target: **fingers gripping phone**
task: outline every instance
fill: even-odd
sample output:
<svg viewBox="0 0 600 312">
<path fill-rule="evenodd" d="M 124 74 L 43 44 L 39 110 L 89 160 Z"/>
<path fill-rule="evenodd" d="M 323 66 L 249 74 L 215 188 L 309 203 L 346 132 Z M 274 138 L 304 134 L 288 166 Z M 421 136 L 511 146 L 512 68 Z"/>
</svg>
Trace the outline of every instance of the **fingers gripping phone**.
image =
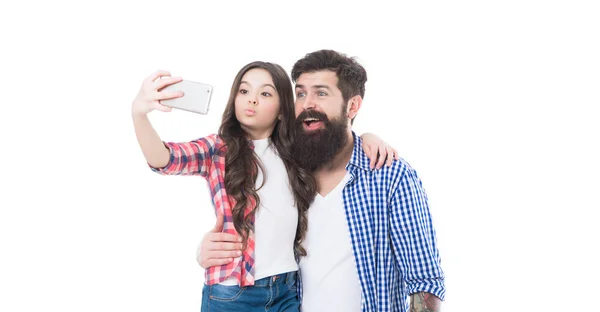
<svg viewBox="0 0 600 312">
<path fill-rule="evenodd" d="M 202 114 L 207 114 L 211 98 L 213 87 L 210 85 L 198 82 L 186 80 L 179 81 L 180 82 L 166 86 L 159 91 L 164 92 L 175 92 L 180 91 L 184 93 L 182 97 L 158 101 L 163 105 L 174 108 L 191 112 Z"/>
</svg>

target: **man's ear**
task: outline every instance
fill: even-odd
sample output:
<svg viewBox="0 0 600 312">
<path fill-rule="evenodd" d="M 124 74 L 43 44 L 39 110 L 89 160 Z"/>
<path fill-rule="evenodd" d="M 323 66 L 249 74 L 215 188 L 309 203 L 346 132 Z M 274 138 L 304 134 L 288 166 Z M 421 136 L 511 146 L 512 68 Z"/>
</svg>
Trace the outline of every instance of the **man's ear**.
<svg viewBox="0 0 600 312">
<path fill-rule="evenodd" d="M 360 95 L 356 95 L 351 98 L 348 102 L 348 110 L 347 114 L 348 118 L 352 119 L 355 118 L 362 104 L 362 98 Z"/>
</svg>

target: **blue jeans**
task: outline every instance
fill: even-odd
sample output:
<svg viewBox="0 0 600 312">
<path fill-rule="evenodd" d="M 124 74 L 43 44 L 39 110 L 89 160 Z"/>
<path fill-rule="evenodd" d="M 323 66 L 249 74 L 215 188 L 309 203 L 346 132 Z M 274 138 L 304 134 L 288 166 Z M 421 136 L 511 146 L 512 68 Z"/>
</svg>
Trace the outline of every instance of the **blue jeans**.
<svg viewBox="0 0 600 312">
<path fill-rule="evenodd" d="M 258 311 L 265 312 L 299 312 L 299 303 L 297 294 L 296 273 L 295 271 L 260 279 L 256 281 L 254 286 L 240 287 L 236 285 L 232 286 L 226 286 L 218 284 L 212 285 L 204 285 L 202 293 L 202 301 L 201 312 L 241 311 L 248 312 Z"/>
</svg>

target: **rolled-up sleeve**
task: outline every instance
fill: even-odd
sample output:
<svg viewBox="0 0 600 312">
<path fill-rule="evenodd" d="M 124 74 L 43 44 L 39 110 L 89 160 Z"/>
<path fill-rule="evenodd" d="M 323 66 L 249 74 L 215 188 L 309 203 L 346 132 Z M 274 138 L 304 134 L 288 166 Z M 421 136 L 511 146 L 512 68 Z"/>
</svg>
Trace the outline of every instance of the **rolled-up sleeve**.
<svg viewBox="0 0 600 312">
<path fill-rule="evenodd" d="M 444 275 L 441 265 L 441 261 L 437 245 L 436 233 L 434 229 L 425 191 L 419 178 L 413 168 L 407 167 L 401 176 L 397 187 L 390 202 L 390 217 L 391 237 L 395 256 L 400 268 L 402 278 L 406 285 L 408 294 L 423 292 L 431 293 L 444 300 L 446 290 L 444 280 Z"/>
<path fill-rule="evenodd" d="M 217 140 L 216 135 L 212 135 L 189 142 L 183 142 L 179 143 L 173 142 L 163 142 L 169 150 L 170 154 L 169 160 L 166 166 L 162 168 L 156 168 L 149 165 L 150 169 L 157 173 L 165 175 L 199 175 L 206 178 L 211 167 L 212 163 L 212 158 L 216 150 Z"/>
</svg>

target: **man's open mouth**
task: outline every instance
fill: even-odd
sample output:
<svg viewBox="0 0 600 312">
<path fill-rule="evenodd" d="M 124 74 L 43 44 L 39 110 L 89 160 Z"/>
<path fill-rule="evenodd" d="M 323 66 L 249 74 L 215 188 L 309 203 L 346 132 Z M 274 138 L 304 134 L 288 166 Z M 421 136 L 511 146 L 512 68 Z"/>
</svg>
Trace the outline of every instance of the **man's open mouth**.
<svg viewBox="0 0 600 312">
<path fill-rule="evenodd" d="M 324 123 L 321 119 L 312 117 L 308 117 L 310 118 L 305 118 L 303 121 L 305 130 L 316 130 L 322 128 L 322 127 Z"/>
<path fill-rule="evenodd" d="M 304 123 L 308 126 L 310 127 L 311 125 L 312 124 L 316 122 L 320 122 L 321 120 L 317 118 L 306 118 L 305 120 L 304 118 Z"/>
</svg>

